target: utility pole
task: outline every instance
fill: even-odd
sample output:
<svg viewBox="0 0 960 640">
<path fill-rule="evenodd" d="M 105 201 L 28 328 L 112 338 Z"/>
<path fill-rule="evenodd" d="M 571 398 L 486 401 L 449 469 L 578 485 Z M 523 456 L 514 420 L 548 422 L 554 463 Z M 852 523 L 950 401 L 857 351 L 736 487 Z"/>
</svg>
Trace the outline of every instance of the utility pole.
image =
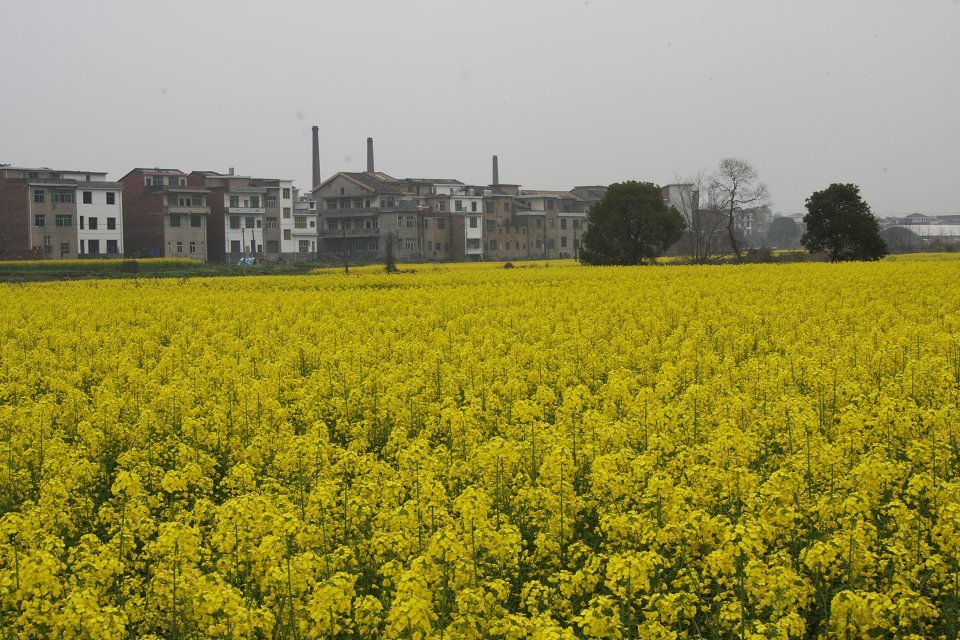
<svg viewBox="0 0 960 640">
<path fill-rule="evenodd" d="M 348 258 L 347 253 L 346 230 L 346 219 L 341 220 L 342 239 L 342 249 L 344 265 L 344 273 L 349 274 Z"/>
</svg>

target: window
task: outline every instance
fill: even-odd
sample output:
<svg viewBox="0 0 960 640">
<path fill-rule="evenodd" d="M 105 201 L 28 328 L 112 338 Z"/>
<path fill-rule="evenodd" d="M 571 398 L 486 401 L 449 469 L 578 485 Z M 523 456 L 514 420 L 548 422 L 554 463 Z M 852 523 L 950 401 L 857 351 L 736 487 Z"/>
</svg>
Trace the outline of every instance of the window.
<svg viewBox="0 0 960 640">
<path fill-rule="evenodd" d="M 195 214 L 190 216 L 191 227 L 198 228 L 202 226 L 203 215 Z"/>
<path fill-rule="evenodd" d="M 567 221 L 565 218 L 561 218 L 560 221 L 560 229 L 562 230 L 566 230 L 567 228 Z"/>
<path fill-rule="evenodd" d="M 185 186 L 186 184 L 186 179 L 182 177 L 178 179 L 178 182 L 179 186 Z"/>
<path fill-rule="evenodd" d="M 107 220 L 107 229 L 110 230 L 116 230 L 116 218 L 112 217 L 108 217 Z"/>
<path fill-rule="evenodd" d="M 458 212 L 463 211 L 463 205 L 462 200 L 455 200 L 454 204 L 455 208 L 454 210 Z"/>
<path fill-rule="evenodd" d="M 79 227 L 82 231 L 83 228 L 84 230 L 85 220 L 84 216 L 79 216 Z"/>
<path fill-rule="evenodd" d="M 361 219 L 357 219 L 353 221 L 353 227 L 354 229 L 359 230 L 363 229 L 364 225 L 363 220 Z"/>
<path fill-rule="evenodd" d="M 250 199 L 250 206 L 253 208 L 259 208 L 260 204 L 260 201 L 259 196 L 251 196 Z"/>
<path fill-rule="evenodd" d="M 325 202 L 325 207 L 329 210 L 333 210 L 337 209 L 337 200 L 335 199 L 327 199 L 323 202 Z"/>
<path fill-rule="evenodd" d="M 70 251 L 70 243 L 68 242 L 61 242 L 60 247 L 60 251 L 62 256 L 63 255 L 68 254 Z"/>
<path fill-rule="evenodd" d="M 34 223 L 35 227 L 45 227 L 45 215 L 41 214 L 36 214 L 34 217 Z"/>
<path fill-rule="evenodd" d="M 553 238 L 549 238 L 547 242 L 547 248 L 551 250 L 555 248 L 555 242 Z"/>
<path fill-rule="evenodd" d="M 476 201 L 472 201 L 471 204 L 471 212 L 477 212 L 478 208 L 478 204 Z"/>
<path fill-rule="evenodd" d="M 106 192 L 106 204 L 111 205 L 115 205 L 116 203 L 116 193 L 114 192 Z"/>
<path fill-rule="evenodd" d="M 336 230 L 337 228 L 337 221 L 334 219 L 330 219 L 326 221 L 327 229 L 330 230 Z"/>
<path fill-rule="evenodd" d="M 469 224 L 470 228 L 477 228 L 478 226 L 478 217 L 474 216 L 470 216 L 472 217 L 469 217 Z"/>
<path fill-rule="evenodd" d="M 567 247 L 567 237 L 565 236 L 561 236 L 560 239 L 560 245 L 563 249 Z"/>
<path fill-rule="evenodd" d="M 251 216 L 247 216 L 244 220 L 244 224 L 245 228 L 250 229 L 254 228 L 255 224 L 254 222 L 255 218 Z"/>
<path fill-rule="evenodd" d="M 240 229 L 240 216 L 230 216 L 229 221 L 229 229 Z"/>
<path fill-rule="evenodd" d="M 311 228 L 315 228 L 316 226 L 316 221 L 312 219 L 309 222 L 309 227 Z"/>
<path fill-rule="evenodd" d="M 291 216 L 291 208 L 289 207 L 284 207 L 282 213 L 284 219 L 289 219 Z"/>
<path fill-rule="evenodd" d="M 279 248 L 279 242 L 275 240 L 268 240 L 266 244 L 268 253 L 279 253 L 280 249 Z"/>
<path fill-rule="evenodd" d="M 555 225 L 555 222 L 552 218 L 548 220 L 548 227 L 551 229 L 553 229 Z"/>
<path fill-rule="evenodd" d="M 291 195 L 291 191 L 290 188 L 283 188 L 282 191 L 282 198 L 285 199 L 290 199 Z"/>
<path fill-rule="evenodd" d="M 239 196 L 232 195 L 230 196 L 229 197 L 229 207 L 234 208 L 240 207 L 239 206 Z"/>
<path fill-rule="evenodd" d="M 298 244 L 298 248 L 299 252 L 304 253 L 310 251 L 310 240 L 299 240 Z"/>
<path fill-rule="evenodd" d="M 307 228 L 306 220 L 306 216 L 294 216 L 294 228 L 299 229 L 303 229 Z"/>
<path fill-rule="evenodd" d="M 97 217 L 89 217 L 88 220 L 88 225 L 90 230 L 97 230 L 98 228 L 98 221 Z"/>
<path fill-rule="evenodd" d="M 444 200 L 440 200 L 437 204 L 437 208 L 439 212 L 445 212 L 446 208 L 446 203 Z"/>
<path fill-rule="evenodd" d="M 204 200 L 203 196 L 199 195 L 195 195 L 191 197 L 191 206 L 200 207 L 204 206 Z"/>
<path fill-rule="evenodd" d="M 576 218 L 574 218 L 572 222 L 573 222 L 573 230 L 577 230 L 581 228 L 581 220 Z"/>
<path fill-rule="evenodd" d="M 35 171 L 28 171 L 27 174 L 28 179 L 38 179 L 39 177 L 39 172 Z"/>
<path fill-rule="evenodd" d="M 107 254 L 119 254 L 118 240 L 107 240 L 106 242 Z"/>
<path fill-rule="evenodd" d="M 363 200 L 359 199 L 355 199 L 353 202 L 353 208 L 359 209 L 363 208 Z"/>
<path fill-rule="evenodd" d="M 486 231 L 491 232 L 495 231 L 496 227 L 496 221 L 494 220 L 487 220 L 486 225 Z"/>
<path fill-rule="evenodd" d="M 284 229 L 283 232 L 283 239 L 286 240 L 291 240 L 292 238 L 292 231 L 289 229 Z"/>
<path fill-rule="evenodd" d="M 497 250 L 497 242 L 495 239 L 491 239 L 490 241 L 489 239 L 489 248 L 492 252 Z"/>
<path fill-rule="evenodd" d="M 192 254 L 196 253 L 196 242 L 194 241 L 190 241 L 189 244 L 189 252 Z"/>
<path fill-rule="evenodd" d="M 538 218 L 536 221 L 536 226 L 538 229 L 542 228 L 543 224 L 543 220 Z"/>
<path fill-rule="evenodd" d="M 177 241 L 176 246 L 176 251 L 179 255 L 183 253 L 183 242 L 181 241 Z"/>
<path fill-rule="evenodd" d="M 489 214 L 493 214 L 495 211 L 496 202 L 492 200 L 487 200 L 489 201 L 485 201 L 485 213 Z"/>
<path fill-rule="evenodd" d="M 258 229 L 262 228 L 262 219 L 258 218 L 256 220 L 256 228 Z"/>
<path fill-rule="evenodd" d="M 73 192 L 69 191 L 58 191 L 53 191 L 52 200 L 53 203 L 74 203 L 74 196 Z"/>
<path fill-rule="evenodd" d="M 59 214 L 55 216 L 55 223 L 56 227 L 72 227 L 72 215 L 67 215 Z"/>
<path fill-rule="evenodd" d="M 274 196 L 267 196 L 266 201 L 266 208 L 277 208 L 278 204 L 277 198 Z"/>
<path fill-rule="evenodd" d="M 266 229 L 278 229 L 278 218 L 274 216 L 275 217 L 266 217 Z M 268 243 L 268 252 L 269 250 L 269 241 Z"/>
<path fill-rule="evenodd" d="M 181 225 L 180 215 L 176 214 L 170 214 L 170 227 L 180 227 Z"/>
<path fill-rule="evenodd" d="M 33 201 L 36 203 L 44 203 L 45 199 L 45 192 L 42 190 L 34 190 L 34 197 Z"/>
<path fill-rule="evenodd" d="M 43 236 L 43 243 L 44 253 L 51 254 L 53 249 L 52 244 L 52 236 Z"/>
<path fill-rule="evenodd" d="M 436 221 L 436 229 L 441 230 L 445 229 L 445 219 L 443 218 L 438 218 Z"/>
<path fill-rule="evenodd" d="M 87 249 L 89 254 L 100 254 L 99 240 L 92 239 L 88 241 Z"/>
<path fill-rule="evenodd" d="M 240 253 L 241 249 L 240 246 L 240 241 L 238 240 L 232 240 L 231 243 L 230 253 Z"/>
<path fill-rule="evenodd" d="M 409 229 L 414 227 L 416 223 L 416 219 L 412 216 L 408 216 L 406 219 L 406 225 Z"/>
<path fill-rule="evenodd" d="M 85 191 L 83 192 L 82 193 L 82 202 L 85 204 L 92 204 L 92 192 L 90 191 Z"/>
<path fill-rule="evenodd" d="M 467 249 L 481 249 L 481 242 L 479 238 L 472 238 L 467 240 Z"/>
</svg>

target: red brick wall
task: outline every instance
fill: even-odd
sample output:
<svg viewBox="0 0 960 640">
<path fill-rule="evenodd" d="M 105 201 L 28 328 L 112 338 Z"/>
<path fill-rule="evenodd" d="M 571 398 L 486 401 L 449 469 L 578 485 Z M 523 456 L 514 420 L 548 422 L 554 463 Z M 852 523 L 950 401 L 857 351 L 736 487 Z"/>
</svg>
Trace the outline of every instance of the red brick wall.
<svg viewBox="0 0 960 640">
<path fill-rule="evenodd" d="M 29 194 L 25 180 L 8 181 L 5 176 L 0 175 L 0 259 L 12 259 L 24 257 L 30 255 L 32 249 L 29 238 L 28 199 Z"/>
<path fill-rule="evenodd" d="M 123 185 L 123 224 L 124 248 L 127 256 L 142 257 L 150 254 L 149 250 L 156 250 L 160 256 L 165 255 L 164 235 L 163 192 L 149 190 L 145 187 L 143 173 L 134 171 L 121 178 Z"/>
</svg>

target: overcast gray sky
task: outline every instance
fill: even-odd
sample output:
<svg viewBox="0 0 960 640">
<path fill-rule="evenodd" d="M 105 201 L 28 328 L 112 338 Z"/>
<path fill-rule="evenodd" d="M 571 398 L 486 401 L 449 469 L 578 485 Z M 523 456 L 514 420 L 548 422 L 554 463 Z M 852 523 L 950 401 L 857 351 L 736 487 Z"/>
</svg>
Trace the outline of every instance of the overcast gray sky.
<svg viewBox="0 0 960 640">
<path fill-rule="evenodd" d="M 365 168 L 365 138 L 375 137 L 377 169 L 398 177 L 451 177 L 478 184 L 490 183 L 490 155 L 500 155 L 500 180 L 548 190 L 638 178 L 663 184 L 732 156 L 750 161 L 768 185 L 776 212 L 801 212 L 807 195 L 834 182 L 856 182 L 876 213 L 960 212 L 960 0 L 667 1 L 593 0 L 228 1 L 0 1 L 5 28 L 0 43 L 0 163 L 108 171 L 115 180 L 137 165 L 225 171 L 230 166 L 246 176 L 293 178 L 300 187 L 310 187 L 310 126 L 320 125 L 322 175 Z"/>
</svg>

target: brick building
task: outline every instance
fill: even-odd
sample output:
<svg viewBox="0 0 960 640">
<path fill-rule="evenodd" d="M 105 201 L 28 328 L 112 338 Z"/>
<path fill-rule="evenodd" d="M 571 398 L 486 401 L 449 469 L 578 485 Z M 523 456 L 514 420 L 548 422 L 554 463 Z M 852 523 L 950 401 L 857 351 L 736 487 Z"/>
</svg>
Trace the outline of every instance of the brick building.
<svg viewBox="0 0 960 640">
<path fill-rule="evenodd" d="M 154 168 L 135 168 L 119 180 L 123 185 L 124 211 L 126 222 L 124 226 L 124 241 L 126 253 L 133 257 L 179 257 L 205 261 L 209 259 L 210 241 L 208 235 L 208 226 L 210 211 L 207 202 L 210 191 L 204 186 L 188 184 L 188 175 L 179 170 Z"/>
<path fill-rule="evenodd" d="M 107 181 L 105 172 L 61 170 L 0 165 L 0 259 L 32 258 L 65 259 L 84 257 L 116 257 L 123 253 L 123 205 L 121 184 Z"/>
</svg>

